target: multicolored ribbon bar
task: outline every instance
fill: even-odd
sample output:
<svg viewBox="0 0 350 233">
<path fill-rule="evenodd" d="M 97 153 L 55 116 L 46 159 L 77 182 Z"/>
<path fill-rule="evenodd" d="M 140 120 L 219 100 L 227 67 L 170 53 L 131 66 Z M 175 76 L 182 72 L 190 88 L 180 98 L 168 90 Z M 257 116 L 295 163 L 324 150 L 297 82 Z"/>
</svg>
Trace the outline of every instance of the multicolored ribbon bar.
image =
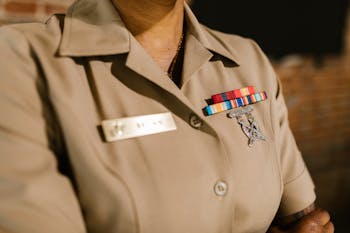
<svg viewBox="0 0 350 233">
<path fill-rule="evenodd" d="M 251 95 L 255 93 L 255 89 L 254 86 L 249 86 L 247 87 L 230 91 L 212 95 L 212 99 L 215 104 L 224 102 L 230 100 L 232 100 L 246 96 L 247 96 Z"/>
<path fill-rule="evenodd" d="M 206 107 L 205 108 L 205 112 L 206 112 L 208 116 L 218 113 L 236 108 L 241 107 L 259 102 L 263 101 L 267 99 L 267 96 L 265 91 L 261 91 L 263 92 L 255 93 L 241 97 L 219 103 L 213 104 Z"/>
</svg>

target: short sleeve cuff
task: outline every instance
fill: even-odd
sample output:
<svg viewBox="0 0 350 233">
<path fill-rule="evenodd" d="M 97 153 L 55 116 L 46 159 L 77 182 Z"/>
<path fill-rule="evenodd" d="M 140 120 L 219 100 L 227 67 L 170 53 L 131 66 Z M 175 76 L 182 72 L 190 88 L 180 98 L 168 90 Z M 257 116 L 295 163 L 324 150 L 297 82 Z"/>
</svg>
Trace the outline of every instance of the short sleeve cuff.
<svg viewBox="0 0 350 233">
<path fill-rule="evenodd" d="M 291 215 L 296 213 L 306 208 L 312 204 L 316 200 L 316 195 L 314 190 L 315 186 L 307 169 L 305 168 L 301 175 L 297 178 L 292 181 L 285 184 L 281 202 L 279 211 L 278 215 L 281 217 Z"/>
</svg>

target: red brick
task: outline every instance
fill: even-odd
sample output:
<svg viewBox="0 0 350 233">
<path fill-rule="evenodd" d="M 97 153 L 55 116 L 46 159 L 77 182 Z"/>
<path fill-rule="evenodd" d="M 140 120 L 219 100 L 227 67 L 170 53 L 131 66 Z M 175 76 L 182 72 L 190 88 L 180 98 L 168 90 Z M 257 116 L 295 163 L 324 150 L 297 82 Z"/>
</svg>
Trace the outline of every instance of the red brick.
<svg viewBox="0 0 350 233">
<path fill-rule="evenodd" d="M 66 11 L 67 7 L 60 5 L 46 4 L 45 6 L 45 10 L 46 14 L 51 15 L 49 14 L 58 13 L 64 13 Z"/>
<path fill-rule="evenodd" d="M 4 6 L 5 11 L 9 12 L 10 13 L 22 13 L 31 14 L 35 14 L 35 13 L 37 9 L 37 5 L 35 1 L 30 2 L 26 2 L 8 1 Z"/>
</svg>

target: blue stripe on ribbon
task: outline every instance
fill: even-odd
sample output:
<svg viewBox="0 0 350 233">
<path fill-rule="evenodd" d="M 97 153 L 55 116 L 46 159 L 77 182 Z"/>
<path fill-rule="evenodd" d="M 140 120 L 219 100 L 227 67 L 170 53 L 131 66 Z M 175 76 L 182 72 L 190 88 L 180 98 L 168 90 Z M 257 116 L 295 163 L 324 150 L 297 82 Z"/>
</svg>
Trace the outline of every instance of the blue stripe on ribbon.
<svg viewBox="0 0 350 233">
<path fill-rule="evenodd" d="M 252 100 L 248 94 L 246 97 L 248 101 L 248 104 L 251 104 L 252 102 Z"/>
<path fill-rule="evenodd" d="M 227 107 L 228 110 L 232 109 L 232 105 L 230 101 L 226 101 L 225 103 Z"/>
<path fill-rule="evenodd" d="M 238 98 L 236 99 L 235 99 L 238 107 L 240 107 L 244 106 L 244 103 L 242 98 Z"/>
<path fill-rule="evenodd" d="M 205 107 L 205 109 L 208 115 L 213 115 L 213 113 L 211 107 L 212 106 L 209 106 Z"/>
<path fill-rule="evenodd" d="M 222 99 L 225 101 L 227 101 L 227 98 L 225 93 L 221 93 Z"/>
</svg>

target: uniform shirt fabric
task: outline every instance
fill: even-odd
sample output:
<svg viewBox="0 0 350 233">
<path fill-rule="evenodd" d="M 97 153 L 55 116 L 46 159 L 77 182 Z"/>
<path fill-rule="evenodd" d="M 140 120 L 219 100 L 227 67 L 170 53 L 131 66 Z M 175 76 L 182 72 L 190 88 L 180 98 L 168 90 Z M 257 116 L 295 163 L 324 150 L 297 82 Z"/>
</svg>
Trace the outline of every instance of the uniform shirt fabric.
<svg viewBox="0 0 350 233">
<path fill-rule="evenodd" d="M 303 209 L 315 201 L 314 186 L 289 128 L 287 112 L 280 85 L 269 62 L 256 43 L 248 39 L 211 30 L 199 24 L 189 7 L 185 5 L 186 31 L 182 78 L 179 87 L 156 65 L 126 28 L 109 0 L 78 0 L 70 7 L 66 15 L 54 15 L 45 23 L 34 23 L 5 26 L 0 29 L 0 215 L 0 232 L 9 233 L 180 233 L 261 233 L 265 232 L 276 215 L 287 216 Z M 252 147 L 248 147 L 248 140 L 236 120 L 227 117 L 227 112 L 205 117 L 202 110 L 207 105 L 206 100 L 214 94 L 241 88 L 254 85 L 257 90 L 266 91 L 268 100 L 253 105 L 253 114 L 267 140 L 256 142 Z M 105 142 L 100 123 L 104 120 L 170 112 L 178 130 L 112 142 Z M 215 188 L 219 181 L 227 184 L 225 195 L 217 195 Z M 193 127 L 190 120 L 194 118 L 203 123 L 198 127 Z"/>
</svg>

